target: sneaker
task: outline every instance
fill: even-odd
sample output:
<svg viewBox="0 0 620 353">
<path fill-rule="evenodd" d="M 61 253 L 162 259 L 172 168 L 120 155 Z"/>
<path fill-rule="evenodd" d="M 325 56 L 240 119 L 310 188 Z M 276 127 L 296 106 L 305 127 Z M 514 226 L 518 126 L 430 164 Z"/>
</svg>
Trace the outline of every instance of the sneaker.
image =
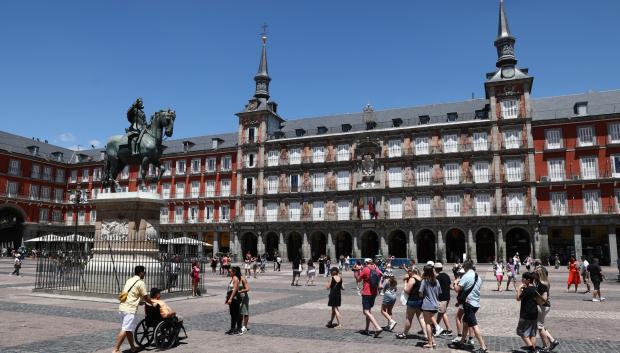
<svg viewBox="0 0 620 353">
<path fill-rule="evenodd" d="M 373 338 L 378 338 L 383 331 L 382 329 L 380 330 L 375 331 L 373 336 L 375 337 Z"/>
<path fill-rule="evenodd" d="M 228 335 L 229 335 L 233 334 L 234 330 L 231 329 L 231 330 L 226 331 L 225 334 Z"/>
<path fill-rule="evenodd" d="M 555 340 L 551 343 L 551 344 L 548 350 L 551 351 L 557 347 L 560 343 L 559 341 Z"/>
<path fill-rule="evenodd" d="M 596 299 L 598 298 L 594 298 L 593 297 L 592 302 L 599 302 L 602 300 Z"/>
<path fill-rule="evenodd" d="M 600 301 L 604 301 L 607 299 L 603 297 L 602 298 L 601 296 Z M 20 277 L 21 277 L 21 276 L 20 275 Z"/>
<path fill-rule="evenodd" d="M 434 337 L 439 337 L 444 331 L 441 327 L 437 327 L 437 329 L 435 333 L 434 332 Z"/>
<path fill-rule="evenodd" d="M 474 344 L 474 339 L 475 338 L 471 337 L 467 340 L 467 345 L 472 346 L 474 346 L 475 342 Z"/>
<path fill-rule="evenodd" d="M 446 337 L 451 337 L 453 335 L 452 331 L 448 330 L 443 330 L 443 333 L 442 331 L 441 336 Z"/>
<path fill-rule="evenodd" d="M 450 343 L 457 343 L 461 341 L 461 336 L 459 335 L 450 341 L 452 342 Z"/>
<path fill-rule="evenodd" d="M 238 330 L 233 334 L 236 335 L 243 335 L 244 333 L 243 328 L 242 330 Z"/>
<path fill-rule="evenodd" d="M 394 328 L 397 324 L 398 323 L 393 320 L 392 319 L 388 326 L 389 331 L 393 331 Z"/>
<path fill-rule="evenodd" d="M 248 330 L 244 325 L 241 330 L 242 333 L 246 333 Z"/>
<path fill-rule="evenodd" d="M 488 349 L 486 348 L 482 349 L 484 348 L 479 348 L 476 350 L 472 352 L 477 353 L 488 353 Z"/>
</svg>

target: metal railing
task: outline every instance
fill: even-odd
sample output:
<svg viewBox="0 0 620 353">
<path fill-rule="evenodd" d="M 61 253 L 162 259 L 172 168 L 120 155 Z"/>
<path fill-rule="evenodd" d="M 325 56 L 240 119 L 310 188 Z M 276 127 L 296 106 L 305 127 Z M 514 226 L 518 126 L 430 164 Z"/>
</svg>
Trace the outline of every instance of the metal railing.
<svg viewBox="0 0 620 353">
<path fill-rule="evenodd" d="M 541 216 L 566 216 L 573 215 L 577 216 L 594 215 L 613 215 L 620 214 L 620 211 L 616 205 L 603 205 L 600 203 L 597 205 L 592 205 L 588 207 L 584 205 L 572 205 L 544 206 L 538 208 L 538 214 Z"/>
</svg>

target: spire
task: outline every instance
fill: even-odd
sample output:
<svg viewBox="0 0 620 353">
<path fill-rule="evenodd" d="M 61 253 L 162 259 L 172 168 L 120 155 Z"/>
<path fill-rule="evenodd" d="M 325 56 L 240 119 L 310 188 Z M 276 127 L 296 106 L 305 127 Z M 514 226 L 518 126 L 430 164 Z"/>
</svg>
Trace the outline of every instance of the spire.
<svg viewBox="0 0 620 353">
<path fill-rule="evenodd" d="M 257 74 L 255 75 L 254 79 L 256 83 L 256 89 L 254 97 L 257 98 L 262 98 L 269 99 L 269 83 L 271 80 L 268 73 L 267 57 L 266 50 L 267 33 L 266 32 L 267 25 L 263 25 L 263 31 L 261 35 L 262 45 L 262 50 L 260 62 Z"/>
<path fill-rule="evenodd" d="M 504 0 L 500 0 L 499 14 L 498 35 L 494 44 L 497 49 L 498 59 L 496 65 L 498 68 L 506 66 L 514 66 L 517 61 L 514 52 L 515 37 L 513 37 L 509 30 L 508 19 L 505 13 Z"/>
</svg>

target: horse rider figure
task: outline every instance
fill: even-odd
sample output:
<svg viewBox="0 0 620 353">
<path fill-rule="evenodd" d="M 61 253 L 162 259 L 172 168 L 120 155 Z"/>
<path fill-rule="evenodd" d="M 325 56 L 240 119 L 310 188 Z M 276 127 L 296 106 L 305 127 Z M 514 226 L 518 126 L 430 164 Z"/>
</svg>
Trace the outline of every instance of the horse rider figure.
<svg viewBox="0 0 620 353">
<path fill-rule="evenodd" d="M 140 137 L 144 130 L 146 126 L 146 116 L 143 110 L 144 108 L 142 99 L 138 98 L 132 105 L 127 112 L 127 118 L 130 123 L 130 127 L 126 131 L 128 138 L 129 145 L 131 146 L 132 155 L 136 155 L 139 154 L 139 143 Z"/>
</svg>

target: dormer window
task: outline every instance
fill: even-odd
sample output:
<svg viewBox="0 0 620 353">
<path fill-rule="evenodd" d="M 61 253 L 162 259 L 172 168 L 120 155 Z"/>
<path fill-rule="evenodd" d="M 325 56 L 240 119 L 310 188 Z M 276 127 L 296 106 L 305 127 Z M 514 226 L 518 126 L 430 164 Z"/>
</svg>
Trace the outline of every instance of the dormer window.
<svg viewBox="0 0 620 353">
<path fill-rule="evenodd" d="M 452 122 L 457 121 L 458 117 L 458 113 L 454 112 L 452 112 L 447 114 L 447 120 L 448 122 Z"/>
<path fill-rule="evenodd" d="M 189 151 L 194 145 L 194 143 L 190 141 L 183 141 L 183 148 L 184 152 L 189 152 Z"/>
<path fill-rule="evenodd" d="M 430 116 L 428 115 L 423 115 L 419 116 L 419 124 L 421 125 L 428 124 L 430 121 Z"/>
<path fill-rule="evenodd" d="M 212 149 L 218 149 L 221 142 L 223 142 L 223 140 L 219 138 L 212 138 Z"/>
<path fill-rule="evenodd" d="M 475 113 L 475 119 L 487 119 L 487 114 L 486 110 L 476 110 Z"/>
<path fill-rule="evenodd" d="M 250 143 L 255 143 L 257 139 L 256 138 L 257 133 L 256 129 L 258 129 L 255 127 L 249 127 L 247 130 L 247 142 Z"/>
<path fill-rule="evenodd" d="M 396 119 L 392 119 L 392 123 L 393 127 L 400 127 L 402 125 L 403 121 L 401 118 L 394 118 Z"/>
<path fill-rule="evenodd" d="M 278 139 L 281 138 L 285 137 L 285 133 L 284 132 L 279 130 L 280 131 L 275 131 L 274 134 L 274 138 Z"/>
<path fill-rule="evenodd" d="M 34 156 L 38 155 L 39 149 L 39 148 L 40 147 L 32 145 L 34 146 L 28 146 L 27 149 L 29 150 L 30 154 Z"/>
<path fill-rule="evenodd" d="M 584 116 L 588 114 L 588 102 L 579 102 L 574 104 L 574 113 L 578 116 Z"/>
<path fill-rule="evenodd" d="M 371 130 L 375 128 L 377 124 L 375 121 L 374 121 L 371 120 L 366 122 L 366 130 Z"/>
<path fill-rule="evenodd" d="M 351 130 L 352 128 L 351 124 L 342 124 L 341 127 L 342 132 L 347 132 Z"/>
<path fill-rule="evenodd" d="M 295 129 L 295 133 L 297 137 L 301 137 L 305 135 L 307 130 L 299 128 L 301 129 Z"/>
<path fill-rule="evenodd" d="M 52 156 L 53 156 L 55 161 L 62 162 L 63 154 L 62 152 L 52 152 Z"/>
<path fill-rule="evenodd" d="M 318 128 L 317 126 L 317 134 L 323 134 L 327 133 L 328 130 L 327 127 L 323 126 L 319 126 Z"/>
</svg>

